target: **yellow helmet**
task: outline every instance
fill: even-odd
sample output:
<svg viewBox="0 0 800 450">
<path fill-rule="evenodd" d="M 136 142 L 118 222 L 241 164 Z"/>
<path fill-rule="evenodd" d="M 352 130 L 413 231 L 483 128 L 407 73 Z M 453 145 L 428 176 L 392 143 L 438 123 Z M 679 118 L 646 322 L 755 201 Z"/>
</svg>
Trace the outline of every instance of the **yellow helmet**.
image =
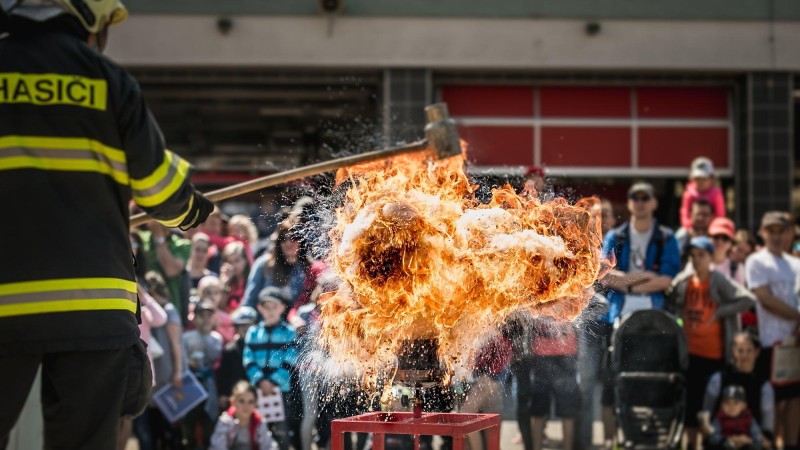
<svg viewBox="0 0 800 450">
<path fill-rule="evenodd" d="M 97 33 L 106 25 L 113 25 L 123 22 L 128 16 L 127 10 L 121 1 L 117 0 L 58 0 L 71 14 L 78 18 L 85 29 L 91 33 Z"/>
</svg>

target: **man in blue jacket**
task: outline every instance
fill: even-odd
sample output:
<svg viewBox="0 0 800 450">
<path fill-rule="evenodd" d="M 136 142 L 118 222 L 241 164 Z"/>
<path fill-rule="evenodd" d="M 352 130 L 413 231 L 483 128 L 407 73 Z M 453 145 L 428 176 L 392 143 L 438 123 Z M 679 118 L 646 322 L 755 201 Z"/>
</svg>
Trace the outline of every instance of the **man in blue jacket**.
<svg viewBox="0 0 800 450">
<path fill-rule="evenodd" d="M 645 182 L 637 182 L 631 186 L 628 192 L 627 206 L 631 216 L 629 221 L 609 231 L 605 237 L 603 245 L 603 257 L 615 259 L 616 267 L 600 281 L 608 290 L 609 310 L 604 319 L 604 335 L 609 341 L 614 322 L 619 318 L 636 310 L 656 308 L 663 309 L 665 305 L 665 291 L 670 287 L 672 279 L 680 271 L 680 254 L 678 244 L 670 228 L 659 225 L 654 216 L 658 203 L 653 186 Z M 613 381 L 609 375 L 606 381 L 602 395 L 604 431 L 606 441 L 611 441 L 614 435 L 613 398 Z"/>
</svg>

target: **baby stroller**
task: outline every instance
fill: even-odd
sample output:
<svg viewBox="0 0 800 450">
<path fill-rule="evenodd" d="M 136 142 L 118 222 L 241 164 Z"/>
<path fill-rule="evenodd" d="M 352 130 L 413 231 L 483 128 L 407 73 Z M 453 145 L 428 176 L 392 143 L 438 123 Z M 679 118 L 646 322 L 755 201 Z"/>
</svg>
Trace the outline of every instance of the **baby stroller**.
<svg viewBox="0 0 800 450">
<path fill-rule="evenodd" d="M 619 426 L 623 432 L 624 438 L 621 443 L 624 448 L 637 449 L 672 449 L 678 446 L 682 435 L 685 410 L 685 374 L 688 363 L 688 351 L 684 332 L 671 314 L 657 310 L 639 310 L 625 316 L 613 335 L 612 364 L 615 394 L 615 412 Z"/>
</svg>

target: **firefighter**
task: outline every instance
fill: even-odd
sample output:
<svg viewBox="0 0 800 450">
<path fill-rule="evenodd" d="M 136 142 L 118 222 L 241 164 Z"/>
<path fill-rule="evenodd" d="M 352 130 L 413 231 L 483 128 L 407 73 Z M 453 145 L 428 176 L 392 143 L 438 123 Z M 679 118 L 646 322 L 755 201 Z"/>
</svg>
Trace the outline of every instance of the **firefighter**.
<svg viewBox="0 0 800 450">
<path fill-rule="evenodd" d="M 126 19 L 127 11 L 118 0 L 0 0 L 0 183 L 0 202 L 6 212 L 0 230 L 0 449 L 4 447 L 41 366 L 45 448 L 70 449 L 113 449 L 120 416 L 135 416 L 145 407 L 152 381 L 149 364 L 137 325 L 140 313 L 129 234 L 129 203 L 131 199 L 162 224 L 187 230 L 204 221 L 214 206 L 189 183 L 190 164 L 166 149 L 161 132 L 145 104 L 139 87 L 127 72 L 102 54 L 110 26 Z"/>
</svg>

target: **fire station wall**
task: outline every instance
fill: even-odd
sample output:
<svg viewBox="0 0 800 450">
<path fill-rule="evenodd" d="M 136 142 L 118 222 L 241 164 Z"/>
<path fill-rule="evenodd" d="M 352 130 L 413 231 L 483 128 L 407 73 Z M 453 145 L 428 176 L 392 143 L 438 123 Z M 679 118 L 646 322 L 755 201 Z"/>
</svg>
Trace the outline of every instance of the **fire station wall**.
<svg viewBox="0 0 800 450">
<path fill-rule="evenodd" d="M 325 67 L 511 69 L 540 70 L 684 70 L 695 71 L 800 70 L 800 22 L 612 20 L 602 20 L 597 34 L 587 33 L 586 20 L 445 18 L 327 17 L 230 16 L 230 29 L 218 28 L 218 17 L 213 15 L 137 15 L 114 29 L 109 50 L 111 56 L 126 65 L 168 66 Z"/>
</svg>

